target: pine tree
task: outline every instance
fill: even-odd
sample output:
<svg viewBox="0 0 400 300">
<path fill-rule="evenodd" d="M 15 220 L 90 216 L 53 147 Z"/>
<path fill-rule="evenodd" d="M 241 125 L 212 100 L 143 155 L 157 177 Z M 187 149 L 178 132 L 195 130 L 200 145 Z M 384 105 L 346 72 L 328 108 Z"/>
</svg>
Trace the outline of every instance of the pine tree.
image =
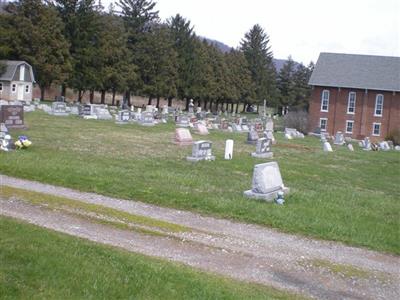
<svg viewBox="0 0 400 300">
<path fill-rule="evenodd" d="M 153 25 L 159 22 L 158 11 L 154 10 L 155 3 L 151 0 L 121 0 L 116 4 L 122 9 L 120 14 L 124 22 L 124 26 L 127 36 L 127 46 L 129 50 L 129 55 L 134 64 L 138 66 L 138 70 L 142 73 L 144 69 L 143 65 L 147 59 L 144 55 L 139 55 L 140 50 L 145 42 L 145 35 L 151 31 Z M 140 90 L 144 88 L 143 76 L 138 76 L 138 80 L 131 81 L 125 93 L 125 98 L 128 105 L 131 105 L 130 98 L 131 91 L 139 92 Z"/>
<path fill-rule="evenodd" d="M 2 38 L 7 39 L 6 43 L 11 46 L 11 50 L 7 53 L 8 58 L 24 60 L 30 63 L 34 70 L 36 82 L 39 84 L 41 91 L 41 99 L 44 99 L 45 89 L 51 86 L 52 83 L 56 81 L 61 83 L 68 77 L 68 73 L 71 71 L 70 58 L 68 48 L 69 46 L 62 33 L 63 25 L 55 10 L 47 6 L 40 0 L 22 0 L 6 8 L 9 14 L 1 16 L 2 19 L 6 18 L 8 21 L 8 28 L 13 28 Z"/>
<path fill-rule="evenodd" d="M 141 68 L 140 72 L 143 85 L 141 89 L 142 94 L 149 96 L 149 103 L 150 105 L 153 98 L 157 98 L 157 108 L 159 105 L 160 97 L 171 98 L 176 97 L 177 63 L 177 54 L 172 46 L 173 42 L 168 28 L 163 25 L 153 25 L 152 30 L 143 36 L 143 38 L 137 43 L 136 50 L 137 59 L 141 61 Z"/>
<path fill-rule="evenodd" d="M 101 30 L 99 34 L 99 43 L 98 54 L 101 62 L 99 71 L 100 85 L 98 88 L 101 92 L 101 103 L 105 103 L 105 95 L 106 91 L 112 91 L 112 104 L 115 105 L 115 96 L 116 92 L 124 92 L 128 87 L 130 85 L 137 80 L 138 76 L 137 71 L 137 66 L 133 64 L 133 61 L 126 44 L 127 38 L 121 18 L 110 13 L 106 14 L 102 14 L 100 18 L 101 26 Z"/>
<path fill-rule="evenodd" d="M 101 25 L 99 15 L 100 7 L 95 4 L 95 0 L 53 0 L 53 4 L 58 11 L 64 23 L 64 35 L 71 46 L 69 49 L 72 59 L 73 70 L 68 80 L 68 84 L 79 91 L 78 101 L 81 101 L 82 93 L 86 90 L 91 90 L 91 101 L 93 96 L 93 92 L 95 88 L 101 85 L 101 80 L 98 75 L 101 67 L 101 63 L 98 52 L 99 42 L 99 34 L 101 30 Z M 65 88 L 63 88 L 63 94 L 65 94 Z"/>
<path fill-rule="evenodd" d="M 295 104 L 296 100 L 296 94 L 297 92 L 295 78 L 295 73 L 297 69 L 295 63 L 290 55 L 280 71 L 278 75 L 277 85 L 279 89 L 280 93 L 280 106 L 291 106 Z"/>
<path fill-rule="evenodd" d="M 267 99 L 270 103 L 276 95 L 276 72 L 273 63 L 273 56 L 269 42 L 269 37 L 263 30 L 260 25 L 256 24 L 246 33 L 244 38 L 241 43 L 241 49 L 245 56 L 248 63 L 254 85 L 255 85 L 255 92 L 256 102 L 260 104 L 263 99 Z"/>
<path fill-rule="evenodd" d="M 172 34 L 172 38 L 174 42 L 173 46 L 178 55 L 178 71 L 177 92 L 179 99 L 186 99 L 186 109 L 188 109 L 189 99 L 198 97 L 202 88 L 200 84 L 202 75 L 201 74 L 203 66 L 201 62 L 202 49 L 199 41 L 194 34 L 193 28 L 188 20 L 187 20 L 178 14 L 177 15 L 167 20 L 168 27 L 170 28 Z"/>
<path fill-rule="evenodd" d="M 255 98 L 255 89 L 252 80 L 247 61 L 242 51 L 235 50 L 231 50 L 226 56 L 230 74 L 231 87 L 232 91 L 231 97 L 235 100 L 236 107 L 235 112 L 238 113 L 239 103 L 246 103 L 253 102 Z"/>
<path fill-rule="evenodd" d="M 307 84 L 310 78 L 314 67 L 314 64 L 311 62 L 307 67 L 302 64 L 298 65 L 297 69 L 294 74 L 295 89 L 296 93 L 295 102 L 296 107 L 299 109 L 308 110 L 309 101 L 311 96 L 311 87 Z"/>
</svg>

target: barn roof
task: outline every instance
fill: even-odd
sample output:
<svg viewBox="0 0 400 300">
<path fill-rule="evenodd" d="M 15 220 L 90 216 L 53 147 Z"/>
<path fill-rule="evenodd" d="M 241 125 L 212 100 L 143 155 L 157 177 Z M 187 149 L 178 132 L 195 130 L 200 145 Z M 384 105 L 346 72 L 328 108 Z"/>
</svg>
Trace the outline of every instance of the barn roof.
<svg viewBox="0 0 400 300">
<path fill-rule="evenodd" d="M 32 68 L 27 62 L 23 61 L 5 60 L 1 60 L 0 63 L 5 64 L 6 67 L 4 72 L 0 74 L 0 80 L 7 81 L 11 81 L 12 79 L 13 78 L 18 66 L 22 64 L 26 64 L 26 65 L 30 66 L 31 78 L 34 79 Z"/>
<path fill-rule="evenodd" d="M 309 82 L 310 85 L 319 86 L 353 88 L 389 91 L 400 91 L 400 57 L 364 55 L 329 53 L 320 53 L 319 57 Z"/>
</svg>

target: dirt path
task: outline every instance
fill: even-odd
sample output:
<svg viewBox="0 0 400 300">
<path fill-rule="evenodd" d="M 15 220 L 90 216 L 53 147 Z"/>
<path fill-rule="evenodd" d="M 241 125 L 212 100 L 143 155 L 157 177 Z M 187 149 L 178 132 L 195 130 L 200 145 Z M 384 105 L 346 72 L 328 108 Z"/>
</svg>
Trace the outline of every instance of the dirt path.
<svg viewBox="0 0 400 300">
<path fill-rule="evenodd" d="M 400 262 L 399 257 L 347 246 L 338 243 L 315 240 L 283 233 L 259 226 L 240 223 L 208 217 L 204 217 L 194 213 L 159 207 L 138 202 L 112 198 L 90 193 L 85 193 L 72 190 L 0 175 L 0 184 L 17 188 L 49 194 L 89 203 L 100 205 L 189 227 L 191 231 L 178 233 L 170 233 L 166 236 L 149 235 L 98 224 L 83 218 L 57 211 L 46 209 L 15 200 L 0 200 L 0 214 L 20 219 L 41 226 L 101 243 L 113 245 L 132 251 L 184 263 L 194 267 L 242 280 L 260 283 L 322 299 L 400 299 Z"/>
</svg>

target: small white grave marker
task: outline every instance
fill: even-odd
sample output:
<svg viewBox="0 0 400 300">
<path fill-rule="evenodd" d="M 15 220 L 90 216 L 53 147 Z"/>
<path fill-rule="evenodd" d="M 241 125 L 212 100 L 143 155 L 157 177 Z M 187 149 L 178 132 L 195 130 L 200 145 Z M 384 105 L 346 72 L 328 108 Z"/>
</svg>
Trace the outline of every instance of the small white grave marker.
<svg viewBox="0 0 400 300">
<path fill-rule="evenodd" d="M 323 143 L 323 150 L 326 152 L 333 152 L 332 148 L 329 142 L 328 143 L 327 141 Z"/>
<path fill-rule="evenodd" d="M 233 149 L 234 141 L 230 139 L 229 139 L 227 140 L 226 141 L 225 154 L 224 158 L 226 159 L 224 160 L 231 160 L 233 157 Z"/>
</svg>

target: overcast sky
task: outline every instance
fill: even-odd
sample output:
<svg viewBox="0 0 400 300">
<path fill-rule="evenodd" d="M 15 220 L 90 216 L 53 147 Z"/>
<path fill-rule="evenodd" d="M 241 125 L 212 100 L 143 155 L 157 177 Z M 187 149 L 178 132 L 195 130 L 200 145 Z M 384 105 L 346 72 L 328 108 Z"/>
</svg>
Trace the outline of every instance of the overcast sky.
<svg viewBox="0 0 400 300">
<path fill-rule="evenodd" d="M 246 32 L 256 23 L 260 24 L 270 37 L 271 46 L 275 58 L 287 58 L 290 54 L 294 60 L 308 64 L 312 59 L 315 63 L 320 52 L 329 52 L 400 56 L 400 0 L 249 0 L 155 0 L 160 17 L 164 20 L 178 13 L 190 21 L 194 27 L 196 34 L 220 41 L 232 47 L 237 47 Z"/>
</svg>

